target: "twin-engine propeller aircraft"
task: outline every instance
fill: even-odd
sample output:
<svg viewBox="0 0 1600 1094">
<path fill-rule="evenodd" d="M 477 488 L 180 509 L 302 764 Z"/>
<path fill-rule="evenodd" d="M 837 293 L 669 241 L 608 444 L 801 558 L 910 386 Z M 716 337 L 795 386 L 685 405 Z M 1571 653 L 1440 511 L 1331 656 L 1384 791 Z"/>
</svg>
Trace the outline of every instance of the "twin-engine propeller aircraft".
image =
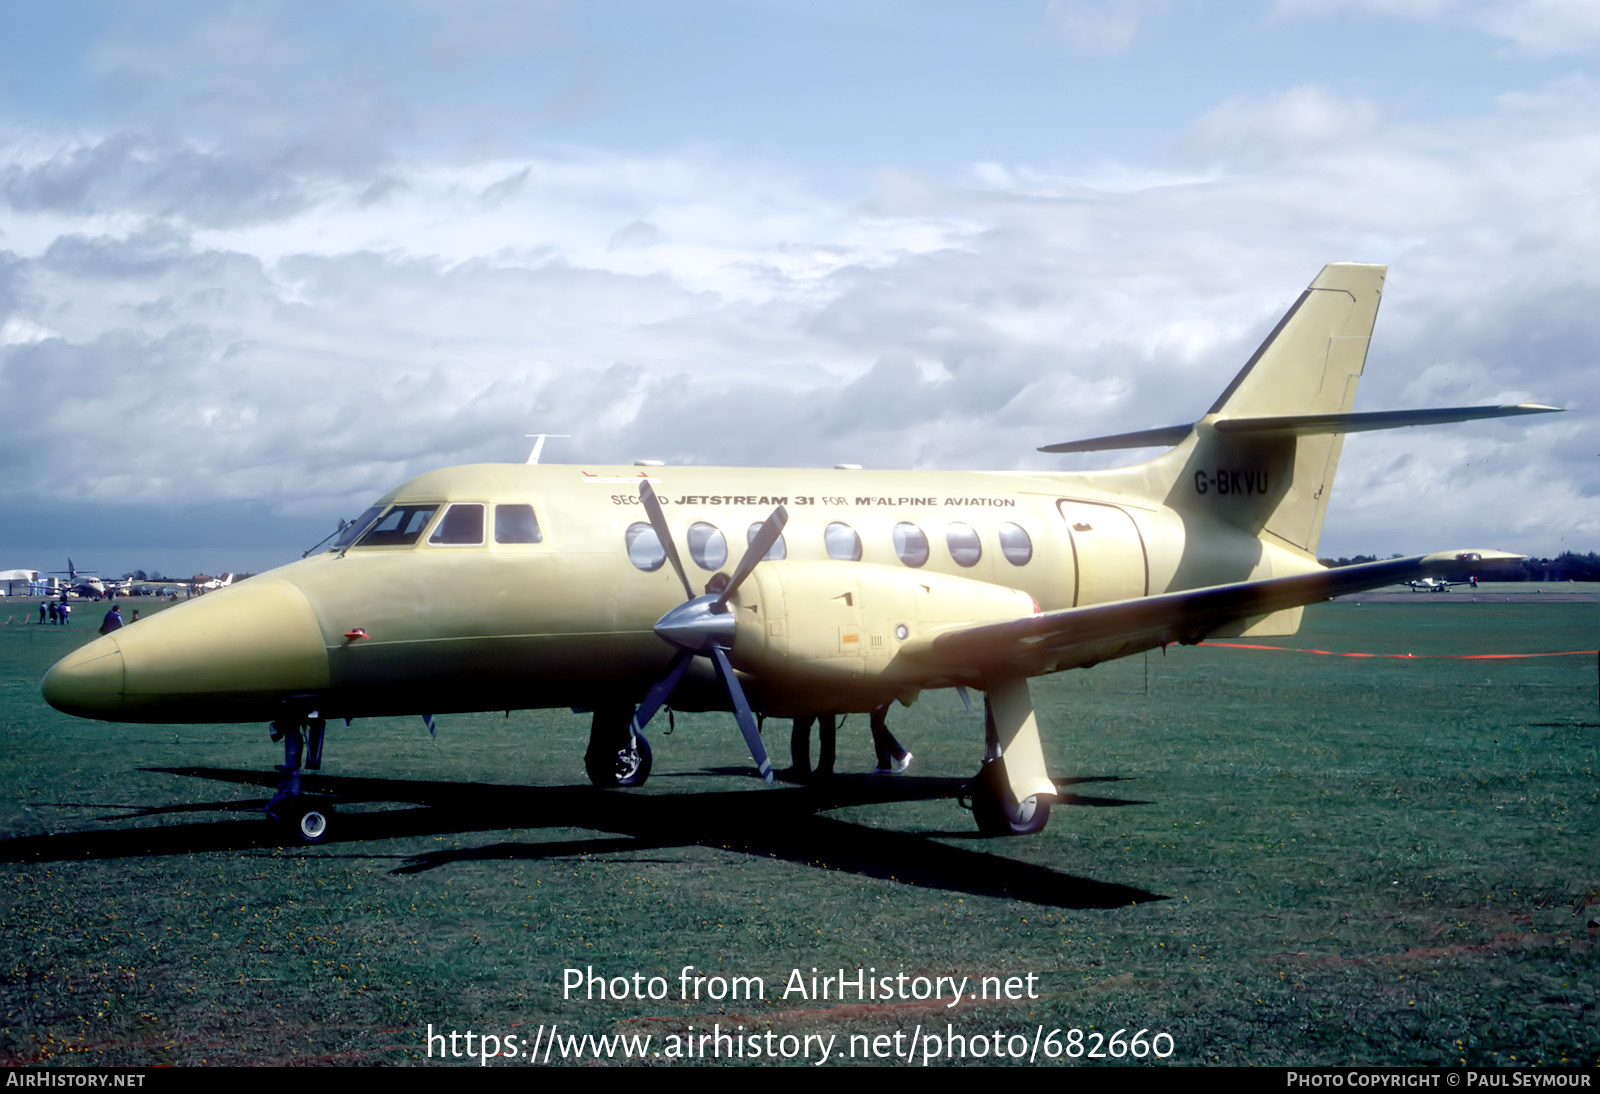
<svg viewBox="0 0 1600 1094">
<path fill-rule="evenodd" d="M 51 571 L 51 573 L 68 575 L 64 586 L 65 590 L 76 596 L 88 598 L 98 598 L 119 587 L 115 582 L 107 582 L 96 575 L 77 570 L 73 561 L 69 556 L 67 571 Z"/>
<path fill-rule="evenodd" d="M 1452 586 L 1471 584 L 1475 586 L 1475 582 L 1470 579 L 1466 581 L 1452 581 L 1442 578 L 1423 578 L 1402 583 L 1411 588 L 1412 592 L 1447 593 Z"/>
<path fill-rule="evenodd" d="M 967 787 L 981 831 L 999 834 L 1040 830 L 1057 789 L 1047 774 L 1028 679 L 1205 637 L 1294 634 L 1305 603 L 1517 557 L 1489 551 L 1453 551 L 1326 570 L 1314 558 L 1344 433 L 1552 411 L 1536 405 L 1355 413 L 1351 410 L 1386 272 L 1383 266 L 1340 264 L 1325 267 L 1208 411 L 1196 423 L 1046 447 L 1045 452 L 1172 445 L 1156 459 L 1120 470 L 992 473 L 522 464 L 458 466 L 424 474 L 392 490 L 352 523 L 329 550 L 160 613 L 93 641 L 49 670 L 41 687 L 50 704 L 73 715 L 125 722 L 267 722 L 286 743 L 282 783 L 269 809 L 311 842 L 327 836 L 327 803 L 300 790 L 301 767 L 319 767 L 326 719 L 566 706 L 594 712 L 585 768 L 597 786 L 639 785 L 652 760 L 642 729 L 659 708 L 732 710 L 761 776 L 773 778 L 755 714 L 788 717 L 865 711 L 936 688 L 978 688 L 986 698 L 982 769 Z"/>
</svg>

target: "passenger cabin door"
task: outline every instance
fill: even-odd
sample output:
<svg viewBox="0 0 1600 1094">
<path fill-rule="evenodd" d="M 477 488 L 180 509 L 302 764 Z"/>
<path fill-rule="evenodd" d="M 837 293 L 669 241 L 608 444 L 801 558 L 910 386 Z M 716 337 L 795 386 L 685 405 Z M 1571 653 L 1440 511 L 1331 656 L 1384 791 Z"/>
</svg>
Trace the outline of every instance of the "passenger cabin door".
<svg viewBox="0 0 1600 1094">
<path fill-rule="evenodd" d="M 1056 506 L 1067 527 L 1073 548 L 1076 572 L 1075 607 L 1145 596 L 1148 592 L 1148 567 L 1143 540 L 1131 516 L 1119 507 L 1061 498 Z"/>
</svg>

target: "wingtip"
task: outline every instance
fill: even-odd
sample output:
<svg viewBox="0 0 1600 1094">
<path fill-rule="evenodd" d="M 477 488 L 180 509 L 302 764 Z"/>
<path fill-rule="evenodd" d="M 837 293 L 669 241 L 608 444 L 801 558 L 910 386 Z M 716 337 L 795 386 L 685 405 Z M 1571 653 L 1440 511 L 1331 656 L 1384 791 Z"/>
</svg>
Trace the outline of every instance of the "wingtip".
<svg viewBox="0 0 1600 1094">
<path fill-rule="evenodd" d="M 1481 563 L 1485 564 L 1519 562 L 1527 556 L 1508 552 L 1488 549 L 1459 549 L 1450 551 L 1437 552 L 1424 556 L 1423 561 L 1431 563 Z"/>
</svg>

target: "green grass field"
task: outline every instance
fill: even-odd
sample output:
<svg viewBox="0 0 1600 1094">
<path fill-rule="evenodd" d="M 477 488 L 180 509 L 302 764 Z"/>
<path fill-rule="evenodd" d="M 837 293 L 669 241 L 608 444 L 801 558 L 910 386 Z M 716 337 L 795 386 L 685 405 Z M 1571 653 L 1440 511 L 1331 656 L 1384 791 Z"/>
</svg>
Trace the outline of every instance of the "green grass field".
<svg viewBox="0 0 1600 1094">
<path fill-rule="evenodd" d="M 930 694 L 890 723 L 917 758 L 909 777 L 874 779 L 864 717 L 841 729 L 840 777 L 828 791 L 756 783 L 731 716 L 694 715 L 652 725 L 656 773 L 640 792 L 594 792 L 583 781 L 584 719 L 563 711 L 442 717 L 436 741 L 413 719 L 330 728 L 323 786 L 348 798 L 341 839 L 316 849 L 291 846 L 254 813 L 281 753 L 261 726 L 125 726 L 77 721 L 45 707 L 36 684 L 48 664 L 91 636 L 101 613 L 83 605 L 70 628 L 0 625 L 0 1010 L 0 1063 L 403 1063 L 426 1057 L 425 1028 L 528 1037 L 553 1022 L 565 1033 L 651 1035 L 652 1043 L 713 1027 L 837 1036 L 836 1063 L 851 1034 L 994 1034 L 1166 1032 L 1180 1064 L 1600 1064 L 1600 781 L 1600 734 L 1595 655 L 1517 660 L 1361 659 L 1209 648 L 1177 649 L 1034 682 L 1048 754 L 1066 795 L 1041 836 L 983 841 L 950 795 L 978 765 L 982 725 L 949 693 Z M 1453 594 L 1397 603 L 1334 603 L 1309 609 L 1302 633 L 1277 645 L 1424 655 L 1593 650 L 1600 641 L 1596 603 L 1471 603 Z M 1035 979 L 1037 997 L 1018 1001 L 854 1003 L 781 997 L 791 969 Z M 660 975 L 671 991 L 663 1001 L 563 999 L 563 969 L 592 967 L 606 976 Z M 713 977 L 763 977 L 766 1000 L 679 999 L 682 967 Z M 766 727 L 773 755 L 787 756 L 787 724 Z"/>
</svg>

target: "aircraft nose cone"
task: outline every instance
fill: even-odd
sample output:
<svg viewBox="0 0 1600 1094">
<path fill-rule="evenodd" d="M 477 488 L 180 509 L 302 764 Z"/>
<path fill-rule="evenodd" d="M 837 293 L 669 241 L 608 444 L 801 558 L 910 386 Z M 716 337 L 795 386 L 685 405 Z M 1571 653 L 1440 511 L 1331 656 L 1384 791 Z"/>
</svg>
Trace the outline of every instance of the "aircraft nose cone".
<svg viewBox="0 0 1600 1094">
<path fill-rule="evenodd" d="M 83 717 L 104 717 L 115 712 L 121 700 L 124 682 L 124 669 L 121 651 L 112 635 L 96 639 L 64 658 L 47 671 L 41 683 L 41 691 L 48 704 L 63 712 Z"/>
<path fill-rule="evenodd" d="M 289 700 L 313 702 L 329 685 L 329 668 L 321 629 L 307 596 L 293 582 L 266 574 L 155 613 L 97 640 L 63 659 L 47 673 L 41 687 L 47 702 L 66 713 L 123 722 L 214 722 L 272 720 Z"/>
</svg>

